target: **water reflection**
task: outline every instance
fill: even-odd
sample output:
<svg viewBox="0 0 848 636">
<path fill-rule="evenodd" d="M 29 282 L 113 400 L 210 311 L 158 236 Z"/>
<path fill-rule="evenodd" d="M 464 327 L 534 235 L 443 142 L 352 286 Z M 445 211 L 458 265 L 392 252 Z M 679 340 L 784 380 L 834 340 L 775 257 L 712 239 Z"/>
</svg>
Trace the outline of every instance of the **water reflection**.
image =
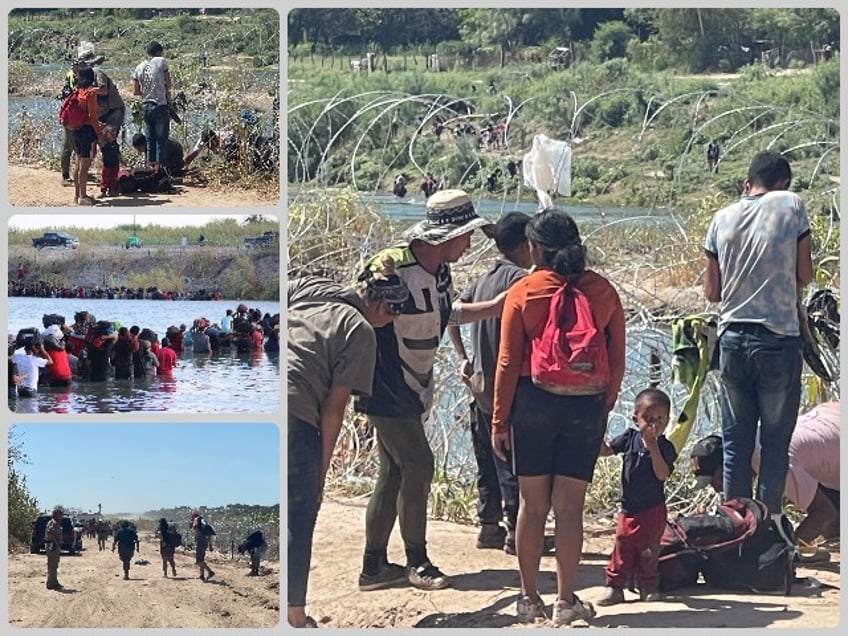
<svg viewBox="0 0 848 636">
<path fill-rule="evenodd" d="M 38 396 L 9 401 L 9 408 L 17 413 L 106 413 L 139 412 L 196 413 L 271 413 L 280 408 L 281 380 L 279 353 L 256 352 L 249 354 L 238 354 L 228 348 L 211 354 L 194 354 L 187 350 L 177 355 L 177 364 L 171 376 L 97 382 L 73 379 L 71 387 L 39 387 Z M 8 299 L 8 327 L 11 334 L 26 326 L 41 326 L 41 316 L 46 313 L 57 313 L 72 321 L 75 312 L 85 309 L 98 317 L 151 328 L 162 337 L 168 324 L 190 323 L 194 317 L 207 316 L 215 322 L 229 308 L 235 307 L 238 301 L 145 301 L 57 299 L 12 297 Z M 265 301 L 245 301 L 248 305 L 273 314 L 279 311 L 279 304 Z"/>
</svg>

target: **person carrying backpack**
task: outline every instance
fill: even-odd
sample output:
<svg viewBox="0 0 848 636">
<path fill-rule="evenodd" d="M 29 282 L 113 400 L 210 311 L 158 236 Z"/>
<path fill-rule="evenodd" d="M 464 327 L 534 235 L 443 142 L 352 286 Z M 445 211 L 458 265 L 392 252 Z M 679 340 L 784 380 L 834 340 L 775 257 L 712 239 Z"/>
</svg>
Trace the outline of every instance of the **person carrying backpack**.
<svg viewBox="0 0 848 636">
<path fill-rule="evenodd" d="M 83 206 L 94 206 L 95 200 L 87 195 L 87 178 L 92 159 L 92 149 L 95 142 L 102 146 L 105 142 L 100 123 L 97 117 L 97 89 L 94 85 L 94 70 L 87 66 L 77 71 L 75 87 L 63 103 L 59 113 L 60 124 L 73 132 L 73 148 L 76 156 L 73 173 L 75 185 L 75 204 Z"/>
<path fill-rule="evenodd" d="M 199 578 L 204 581 L 210 580 L 215 574 L 205 562 L 205 555 L 207 550 L 214 550 L 211 538 L 215 533 L 211 526 L 205 520 L 198 511 L 191 512 L 191 527 L 194 532 L 196 555 L 196 564 L 198 565 L 200 572 Z"/>
<path fill-rule="evenodd" d="M 556 519 L 555 546 L 557 566 L 557 598 L 553 608 L 553 622 L 560 625 L 595 616 L 594 608 L 577 597 L 573 589 L 582 548 L 584 492 L 592 478 L 606 427 L 607 415 L 616 402 L 624 372 L 625 336 L 624 312 L 617 291 L 607 279 L 586 268 L 585 252 L 576 223 L 567 213 L 550 208 L 535 215 L 525 227 L 534 271 L 510 287 L 503 305 L 498 360 L 496 368 L 492 425 L 492 443 L 495 455 L 505 462 L 510 453 L 521 496 L 517 522 L 517 552 L 522 586 L 516 612 L 521 623 L 545 616 L 545 606 L 536 589 L 546 519 L 552 503 Z M 559 362 L 565 359 L 560 369 L 565 382 L 558 377 L 548 362 Z M 569 319 L 560 325 L 560 315 L 550 316 L 552 307 Z M 538 357 L 548 351 L 550 361 Z"/>
<path fill-rule="evenodd" d="M 257 530 L 249 535 L 242 544 L 239 545 L 237 549 L 240 554 L 248 553 L 251 561 L 251 569 L 247 576 L 260 576 L 259 567 L 261 559 L 264 555 L 268 547 L 261 530 Z"/>
<path fill-rule="evenodd" d="M 160 518 L 157 531 L 160 541 L 160 555 L 162 559 L 163 575 L 167 578 L 168 565 L 171 565 L 172 575 L 176 578 L 176 571 L 174 557 L 176 548 L 182 543 L 181 537 L 174 526 L 168 525 L 166 518 Z"/>
<path fill-rule="evenodd" d="M 140 548 L 139 538 L 135 527 L 131 522 L 124 520 L 118 522 L 113 541 L 112 551 L 118 548 L 119 557 L 122 562 L 124 574 L 124 580 L 129 580 L 129 574 L 131 561 L 135 551 Z"/>
<path fill-rule="evenodd" d="M 665 500 L 664 484 L 671 472 L 677 456 L 674 446 L 663 434 L 669 421 L 670 399 L 666 393 L 654 388 L 649 388 L 640 392 L 635 398 L 633 420 L 637 428 L 629 428 L 608 443 L 603 442 L 600 455 L 607 456 L 618 453 L 622 454 L 621 493 L 621 510 L 617 516 L 614 548 L 605 571 L 606 588 L 604 596 L 597 601 L 598 605 L 607 606 L 624 602 L 624 588 L 632 574 L 636 577 L 641 601 L 654 601 L 662 599 L 659 593 L 658 561 L 660 554 L 660 541 L 666 525 L 667 512 Z"/>
</svg>

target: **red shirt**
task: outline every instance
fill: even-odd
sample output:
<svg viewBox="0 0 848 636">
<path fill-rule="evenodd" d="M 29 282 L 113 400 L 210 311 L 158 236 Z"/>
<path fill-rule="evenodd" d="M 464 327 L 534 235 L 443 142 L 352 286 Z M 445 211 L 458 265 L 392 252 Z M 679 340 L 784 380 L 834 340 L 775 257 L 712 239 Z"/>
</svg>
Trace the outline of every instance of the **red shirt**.
<svg viewBox="0 0 848 636">
<path fill-rule="evenodd" d="M 48 354 L 52 360 L 52 364 L 47 365 L 50 380 L 68 380 L 72 377 L 67 352 L 64 350 L 49 350 Z"/>
<path fill-rule="evenodd" d="M 176 354 L 170 347 L 160 347 L 156 355 L 159 362 L 158 371 L 159 375 L 171 375 L 173 369 L 176 364 Z"/>
<path fill-rule="evenodd" d="M 252 349 L 255 350 L 262 350 L 264 338 L 262 331 L 257 329 L 253 331 L 251 335 Z"/>
</svg>

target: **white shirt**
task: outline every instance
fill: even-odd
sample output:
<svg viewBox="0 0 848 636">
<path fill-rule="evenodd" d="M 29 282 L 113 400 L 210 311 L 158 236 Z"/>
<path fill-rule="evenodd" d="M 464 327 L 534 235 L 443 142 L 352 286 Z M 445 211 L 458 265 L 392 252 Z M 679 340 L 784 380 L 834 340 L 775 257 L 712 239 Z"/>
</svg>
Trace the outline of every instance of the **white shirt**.
<svg viewBox="0 0 848 636">
<path fill-rule="evenodd" d="M 24 349 L 20 349 L 12 355 L 12 361 L 16 363 L 18 370 L 18 375 L 23 377 L 21 381 L 21 386 L 33 390 L 37 389 L 39 374 L 39 369 L 47 366 L 47 360 L 41 357 L 26 354 Z"/>
</svg>

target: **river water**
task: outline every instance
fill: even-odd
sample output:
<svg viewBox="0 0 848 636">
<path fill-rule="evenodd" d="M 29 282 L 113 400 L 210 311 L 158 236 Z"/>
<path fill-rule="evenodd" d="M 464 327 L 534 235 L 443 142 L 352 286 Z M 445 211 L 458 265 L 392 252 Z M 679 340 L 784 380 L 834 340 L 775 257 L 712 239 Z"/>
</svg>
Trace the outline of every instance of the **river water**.
<svg viewBox="0 0 848 636">
<path fill-rule="evenodd" d="M 10 408 L 17 413 L 61 412 L 70 413 L 166 412 L 173 413 L 273 413 L 280 407 L 280 353 L 236 354 L 223 349 L 215 354 L 195 355 L 188 350 L 178 355 L 178 364 L 171 379 L 157 378 L 126 381 L 87 382 L 74 379 L 70 388 L 39 387 L 39 396 L 10 402 Z M 235 309 L 240 302 L 272 314 L 280 312 L 279 303 L 268 301 L 166 301 L 8 297 L 8 331 L 15 336 L 21 328 L 36 327 L 43 331 L 41 317 L 45 314 L 60 314 L 71 324 L 75 312 L 86 310 L 100 320 L 118 321 L 125 326 L 149 327 L 162 338 L 169 325 L 191 324 L 195 318 L 204 317 L 219 323 L 228 308 Z"/>
<path fill-rule="evenodd" d="M 639 207 L 589 205 L 567 201 L 554 204 L 566 211 L 574 218 L 580 228 L 596 228 L 606 225 L 618 223 L 632 223 L 644 227 L 671 227 L 677 224 L 672 212 L 666 209 L 654 209 Z M 422 195 L 399 198 L 390 193 L 360 193 L 361 201 L 370 206 L 378 213 L 404 226 L 423 220 L 425 215 L 425 200 Z M 513 194 L 510 198 L 496 198 L 478 197 L 473 199 L 477 212 L 482 216 L 494 221 L 504 214 L 514 211 L 524 212 L 532 215 L 539 210 L 536 201 L 517 200 Z M 307 189 L 298 190 L 290 186 L 288 194 L 289 205 L 313 194 Z"/>
</svg>

